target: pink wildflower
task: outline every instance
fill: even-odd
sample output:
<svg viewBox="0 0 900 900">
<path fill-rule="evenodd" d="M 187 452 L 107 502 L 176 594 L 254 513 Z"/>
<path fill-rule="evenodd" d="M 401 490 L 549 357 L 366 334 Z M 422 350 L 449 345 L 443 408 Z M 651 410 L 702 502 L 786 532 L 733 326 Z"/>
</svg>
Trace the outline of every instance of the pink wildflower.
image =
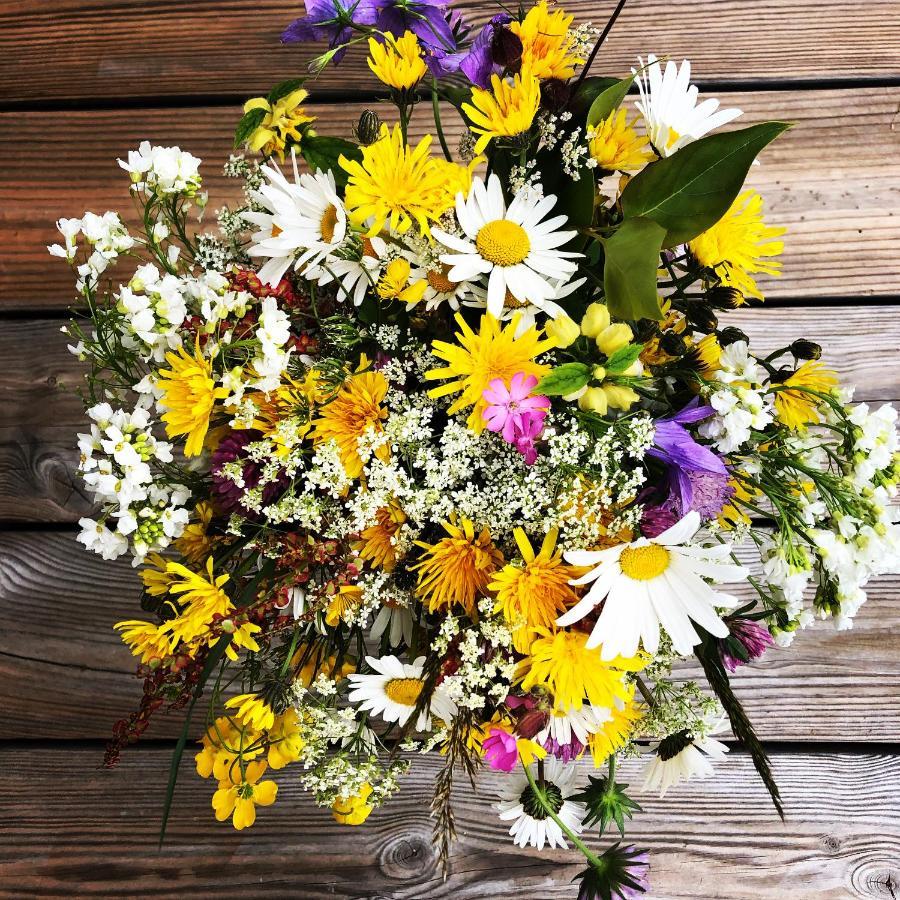
<svg viewBox="0 0 900 900">
<path fill-rule="evenodd" d="M 516 431 L 534 436 L 540 433 L 550 404 L 549 398 L 542 395 L 530 396 L 530 391 L 539 383 L 534 375 L 526 376 L 522 371 L 513 375 L 508 389 L 503 379 L 496 378 L 491 381 L 482 396 L 488 405 L 483 414 L 488 430 L 501 433 L 507 443 L 516 444 Z"/>
<path fill-rule="evenodd" d="M 490 729 L 490 735 L 483 742 L 484 757 L 492 768 L 506 772 L 510 772 L 517 766 L 519 757 L 516 736 L 502 729 L 494 727 Z"/>
</svg>

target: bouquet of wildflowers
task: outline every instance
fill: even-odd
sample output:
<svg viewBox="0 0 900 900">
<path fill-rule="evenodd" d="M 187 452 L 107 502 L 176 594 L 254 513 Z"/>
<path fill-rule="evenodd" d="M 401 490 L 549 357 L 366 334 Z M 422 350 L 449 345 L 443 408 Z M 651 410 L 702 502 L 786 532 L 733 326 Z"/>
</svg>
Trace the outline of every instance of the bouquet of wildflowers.
<svg viewBox="0 0 900 900">
<path fill-rule="evenodd" d="M 276 797 L 278 780 L 295 779 L 342 824 L 359 825 L 394 793 L 415 754 L 443 753 L 432 804 L 436 841 L 446 862 L 453 830 L 451 782 L 484 766 L 505 773 L 494 809 L 516 844 L 538 848 L 573 845 L 586 857 L 579 898 L 633 897 L 648 890 L 647 854 L 620 841 L 599 852 L 589 833 L 621 832 L 640 806 L 615 779 L 617 759 L 643 756 L 648 792 L 712 773 L 726 727 L 744 744 L 780 813 L 779 795 L 763 748 L 730 686 L 729 675 L 822 617 L 849 628 L 872 576 L 900 569 L 900 535 L 890 507 L 900 472 L 894 409 L 854 403 L 807 339 L 759 357 L 739 329 L 722 324 L 730 309 L 764 298 L 757 277 L 778 275 L 782 229 L 764 222 L 762 198 L 742 184 L 757 155 L 788 126 L 775 122 L 728 127 L 741 113 L 698 98 L 688 63 L 642 58 L 624 78 L 586 74 L 606 36 L 544 1 L 473 29 L 433 0 L 310 0 L 307 15 L 286 29 L 285 41 L 329 41 L 313 69 L 337 64 L 349 46 L 361 43 L 391 105 L 363 113 L 352 135 L 322 135 L 304 106 L 310 81 L 290 80 L 246 104 L 226 173 L 244 181 L 244 205 L 218 211 L 218 229 L 188 225 L 205 204 L 197 158 L 179 148 L 142 145 L 124 160 L 141 227 L 133 234 L 115 212 L 59 221 L 63 241 L 49 250 L 74 265 L 80 313 L 68 327 L 73 351 L 90 366 L 83 391 L 91 430 L 79 436 L 80 473 L 97 502 L 78 539 L 105 559 L 131 557 L 143 583 L 142 612 L 114 626 L 139 661 L 144 693 L 136 712 L 116 726 L 107 761 L 142 735 L 158 711 L 187 709 L 165 809 L 187 738 L 199 737 L 196 772 L 208 780 L 215 818 L 245 829 Z M 432 117 L 435 136 L 409 140 L 413 111 Z M 696 658 L 703 683 L 671 674 L 684 658 Z M 458 149 L 448 146 L 448 118 L 463 125 Z"/>
</svg>

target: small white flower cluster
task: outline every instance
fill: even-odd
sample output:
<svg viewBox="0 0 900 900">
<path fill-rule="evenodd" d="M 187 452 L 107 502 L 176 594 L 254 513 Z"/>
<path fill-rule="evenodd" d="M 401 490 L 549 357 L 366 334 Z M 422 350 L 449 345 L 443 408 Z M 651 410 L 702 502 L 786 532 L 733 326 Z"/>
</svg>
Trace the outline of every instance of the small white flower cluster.
<svg viewBox="0 0 900 900">
<path fill-rule="evenodd" d="M 135 243 L 116 212 L 107 211 L 101 216 L 87 211 L 82 218 L 63 218 L 57 221 L 57 227 L 64 239 L 64 244 L 53 244 L 47 248 L 51 255 L 65 259 L 70 263 L 74 263 L 77 255 L 79 235 L 84 238 L 86 259 L 76 267 L 77 278 L 76 287 L 79 293 L 86 294 L 95 288 L 99 278 L 118 257 L 132 248 Z"/>
<path fill-rule="evenodd" d="M 139 266 L 130 282 L 119 290 L 116 307 L 124 316 L 124 325 L 127 331 L 122 340 L 123 346 L 136 351 L 145 361 L 151 359 L 158 363 L 163 362 L 166 351 L 180 348 L 182 342 L 179 330 L 187 314 L 187 308 L 182 290 L 182 279 L 172 274 L 161 275 L 157 267 L 152 264 Z"/>
<path fill-rule="evenodd" d="M 93 421 L 90 433 L 79 434 L 78 442 L 81 455 L 79 474 L 102 507 L 100 519 L 82 518 L 79 523 L 82 529 L 78 539 L 89 549 L 108 559 L 114 559 L 130 551 L 136 565 L 142 562 L 147 553 L 164 549 L 173 540 L 180 536 L 190 517 L 185 505 L 191 493 L 182 485 L 169 485 L 153 472 L 152 463 L 170 463 L 173 459 L 171 445 L 154 437 L 148 412 L 140 407 L 129 413 L 121 409 L 115 410 L 107 403 L 100 403 L 87 411 Z M 114 529 L 106 524 L 115 521 Z"/>
<path fill-rule="evenodd" d="M 554 149 L 566 133 L 566 129 L 559 127 L 568 123 L 572 116 L 572 112 L 566 111 L 557 115 L 547 112 L 540 113 L 537 119 L 539 137 L 538 150 L 550 150 Z"/>
<path fill-rule="evenodd" d="M 200 159 L 176 146 L 169 147 L 151 146 L 150 141 L 143 141 L 137 150 L 129 151 L 127 160 L 118 160 L 120 166 L 131 175 L 132 190 L 149 192 L 160 198 L 175 195 L 183 194 L 189 197 L 195 196 L 201 186 L 201 178 L 199 172 Z"/>
<path fill-rule="evenodd" d="M 282 373 L 286 371 L 291 351 L 283 349 L 290 337 L 290 327 L 289 318 L 285 312 L 278 307 L 277 300 L 273 297 L 267 297 L 262 300 L 258 326 L 254 335 L 260 344 L 260 351 L 254 359 L 252 365 L 258 377 L 253 386 L 266 393 L 279 388 Z"/>
</svg>

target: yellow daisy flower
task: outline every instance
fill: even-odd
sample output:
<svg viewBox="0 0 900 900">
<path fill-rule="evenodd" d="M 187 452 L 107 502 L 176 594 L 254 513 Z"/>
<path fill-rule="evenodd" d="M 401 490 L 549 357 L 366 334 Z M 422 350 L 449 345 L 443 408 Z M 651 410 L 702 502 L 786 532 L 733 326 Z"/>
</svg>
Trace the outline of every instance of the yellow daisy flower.
<svg viewBox="0 0 900 900">
<path fill-rule="evenodd" d="M 360 606 L 362 595 L 361 588 L 355 585 L 342 585 L 332 598 L 326 610 L 325 621 L 328 626 L 334 628 L 351 612 Z"/>
<path fill-rule="evenodd" d="M 275 714 L 269 705 L 255 693 L 244 693 L 231 698 L 225 703 L 225 708 L 235 710 L 234 716 L 238 723 L 260 731 L 271 729 L 275 722 Z"/>
<path fill-rule="evenodd" d="M 267 767 L 264 760 L 248 763 L 243 770 L 238 766 L 232 767 L 224 778 L 219 781 L 219 787 L 212 797 L 212 804 L 217 821 L 224 821 L 231 817 L 234 828 L 240 830 L 252 826 L 256 818 L 256 806 L 268 806 L 275 802 L 277 791 L 277 784 L 271 780 L 259 781 Z"/>
<path fill-rule="evenodd" d="M 375 567 L 389 572 L 393 570 L 397 561 L 396 547 L 394 543 L 394 537 L 405 522 L 407 517 L 397 503 L 394 502 L 376 512 L 376 523 L 362 530 L 359 540 L 354 542 L 353 547 L 362 560 L 369 562 Z"/>
<path fill-rule="evenodd" d="M 412 567 L 418 574 L 417 594 L 427 602 L 430 611 L 449 607 L 456 602 L 471 614 L 474 609 L 476 598 L 485 591 L 494 573 L 503 563 L 503 556 L 493 543 L 487 527 L 476 535 L 474 524 L 469 519 L 462 519 L 460 526 L 454 521 L 441 523 L 448 535 L 432 545 L 416 542 L 426 552 L 421 562 Z"/>
<path fill-rule="evenodd" d="M 167 572 L 168 560 L 158 553 L 152 552 L 145 557 L 145 565 L 140 572 L 140 577 L 147 595 L 158 597 L 168 595 L 170 586 L 177 577 Z"/>
<path fill-rule="evenodd" d="M 589 143 L 589 152 L 602 170 L 632 172 L 640 169 L 654 157 L 649 147 L 645 136 L 639 135 L 634 126 L 638 118 L 628 123 L 626 109 L 621 108 L 594 126 Z"/>
<path fill-rule="evenodd" d="M 443 169 L 436 165 L 429 153 L 431 137 L 426 134 L 414 149 L 405 144 L 398 124 L 391 132 L 386 125 L 382 125 L 379 139 L 362 150 L 362 161 L 349 160 L 341 155 L 339 162 L 349 176 L 345 194 L 345 203 L 352 223 L 358 227 L 371 218 L 373 222 L 366 235 L 372 237 L 378 234 L 388 222 L 393 231 L 403 235 L 415 222 L 423 233 L 430 234 L 429 221 L 437 220 L 449 207 Z"/>
<path fill-rule="evenodd" d="M 172 352 L 166 353 L 166 360 L 171 368 L 161 370 L 157 386 L 163 392 L 159 405 L 168 411 L 162 415 L 168 437 L 187 435 L 184 453 L 186 457 L 197 456 L 202 452 L 215 400 L 225 398 L 229 391 L 224 387 L 216 387 L 212 375 L 212 363 L 201 354 L 198 339 L 193 356 L 182 346 L 177 353 Z"/>
<path fill-rule="evenodd" d="M 783 252 L 784 242 L 776 239 L 785 233 L 785 228 L 766 225 L 762 216 L 763 199 L 755 190 L 747 190 L 739 194 L 725 215 L 712 227 L 688 243 L 690 251 L 701 265 L 717 270 L 723 285 L 735 288 L 744 295 L 763 300 L 763 295 L 752 276 L 756 273 L 778 276 L 781 263 L 772 259 Z"/>
<path fill-rule="evenodd" d="M 175 543 L 176 548 L 190 563 L 195 563 L 209 557 L 212 547 L 212 542 L 207 533 L 214 514 L 213 505 L 208 501 L 202 500 L 197 503 L 192 514 L 192 519 Z"/>
<path fill-rule="evenodd" d="M 472 131 L 480 135 L 475 146 L 475 152 L 481 154 L 492 139 L 507 137 L 511 138 L 526 132 L 531 128 L 540 103 L 540 82 L 525 67 L 510 81 L 493 74 L 491 81 L 492 90 L 472 88 L 472 104 L 462 103 L 463 110 L 472 123 Z"/>
<path fill-rule="evenodd" d="M 152 665 L 171 655 L 173 647 L 173 640 L 168 634 L 161 630 L 160 626 L 142 620 L 126 620 L 115 624 L 114 629 L 120 632 L 121 638 L 131 651 L 133 656 L 140 657 L 141 665 Z"/>
<path fill-rule="evenodd" d="M 395 299 L 408 304 L 414 304 L 421 300 L 428 286 L 426 281 L 419 281 L 413 284 L 409 283 L 411 268 L 409 261 L 401 257 L 391 261 L 386 267 L 377 285 L 376 290 L 380 298 L 384 300 Z"/>
<path fill-rule="evenodd" d="M 206 578 L 188 569 L 180 563 L 171 562 L 167 563 L 167 572 L 175 577 L 169 588 L 170 593 L 177 596 L 179 603 L 185 607 L 179 615 L 166 621 L 160 628 L 164 631 L 169 631 L 177 641 L 190 642 L 207 631 L 215 615 L 225 615 L 231 612 L 233 606 L 230 599 L 222 589 L 222 585 L 229 581 L 229 577 L 226 573 L 215 577 L 213 570 L 213 559 L 209 558 L 206 565 Z"/>
<path fill-rule="evenodd" d="M 579 598 L 568 583 L 581 572 L 563 563 L 561 553 L 554 552 L 559 529 L 553 529 L 545 536 L 539 553 L 535 553 L 523 529 L 515 528 L 514 537 L 525 565 L 508 564 L 495 575 L 488 588 L 496 594 L 496 611 L 501 612 L 513 631 L 514 648 L 521 653 L 527 653 L 534 637 L 533 627 L 551 627 L 559 615 Z"/>
<path fill-rule="evenodd" d="M 320 409 L 320 417 L 313 422 L 312 440 L 315 444 L 335 440 L 339 448 L 342 463 L 348 477 L 355 478 L 362 473 L 363 461 L 359 454 L 358 439 L 371 430 L 376 434 L 381 434 L 383 430 L 382 422 L 387 418 L 387 410 L 381 405 L 388 391 L 388 383 L 383 375 L 376 371 L 367 371 L 351 375 L 344 383 L 334 398 Z M 375 455 L 385 463 L 390 457 L 389 447 L 383 444 L 375 450 Z"/>
<path fill-rule="evenodd" d="M 551 12 L 547 0 L 542 1 L 531 8 L 522 22 L 512 22 L 509 27 L 512 32 L 518 35 L 522 43 L 522 69 L 528 68 L 539 79 L 569 79 L 574 73 L 575 67 L 585 61 L 574 52 L 575 39 L 570 30 L 575 15 L 569 15 L 558 9 Z"/>
<path fill-rule="evenodd" d="M 374 38 L 369 38 L 369 52 L 368 65 L 377 78 L 383 83 L 397 90 L 408 90 L 416 86 L 428 71 L 416 35 L 408 30 L 399 38 L 387 32 L 383 43 Z"/>
<path fill-rule="evenodd" d="M 718 517 L 719 524 L 724 528 L 731 529 L 740 524 L 749 524 L 751 519 L 744 506 L 736 501 L 752 501 L 762 493 L 746 481 L 746 474 L 736 470 L 728 482 L 728 486 L 734 490 L 730 500 L 724 505 Z"/>
<path fill-rule="evenodd" d="M 816 361 L 807 361 L 779 385 L 778 390 L 774 392 L 774 402 L 777 418 L 791 430 L 803 430 L 808 424 L 821 422 L 821 415 L 818 408 L 823 401 L 813 393 L 808 392 L 827 393 L 839 385 L 835 373 Z"/>
<path fill-rule="evenodd" d="M 603 723 L 599 731 L 590 735 L 588 743 L 595 768 L 601 767 L 611 755 L 621 749 L 629 739 L 643 714 L 641 706 L 634 702 L 634 686 L 627 687 L 630 694 L 629 699 L 614 703 L 610 708 L 610 718 Z"/>
<path fill-rule="evenodd" d="M 336 799 L 332 805 L 333 817 L 337 823 L 345 825 L 359 825 L 366 821 L 374 806 L 366 802 L 373 791 L 370 784 L 364 783 L 356 794 L 346 799 Z"/>
<path fill-rule="evenodd" d="M 426 372 L 425 379 L 457 379 L 429 390 L 429 397 L 436 398 L 459 392 L 461 396 L 448 408 L 451 415 L 469 407 L 473 407 L 466 424 L 477 433 L 484 431 L 485 423 L 482 414 L 488 405 L 482 395 L 493 379 L 499 378 L 508 384 L 516 372 L 535 376 L 539 379 L 549 371 L 549 366 L 535 362 L 535 358 L 556 346 L 555 341 L 541 338 L 542 332 L 533 326 L 516 338 L 519 319 L 518 313 L 503 329 L 491 314 L 484 314 L 480 321 L 479 332 L 475 334 L 460 314 L 454 316 L 461 330 L 456 335 L 459 345 L 437 340 L 432 342 L 433 354 L 446 362 L 447 366 Z"/>
<path fill-rule="evenodd" d="M 316 117 L 308 115 L 301 105 L 307 98 L 308 94 L 306 90 L 299 88 L 272 104 L 264 97 L 259 97 L 248 100 L 244 105 L 244 113 L 260 108 L 267 112 L 261 124 L 250 134 L 247 144 L 255 152 L 262 152 L 268 156 L 276 152 L 283 163 L 285 156 L 285 149 L 289 141 L 299 143 L 305 131 L 302 127 L 314 121 Z"/>
</svg>

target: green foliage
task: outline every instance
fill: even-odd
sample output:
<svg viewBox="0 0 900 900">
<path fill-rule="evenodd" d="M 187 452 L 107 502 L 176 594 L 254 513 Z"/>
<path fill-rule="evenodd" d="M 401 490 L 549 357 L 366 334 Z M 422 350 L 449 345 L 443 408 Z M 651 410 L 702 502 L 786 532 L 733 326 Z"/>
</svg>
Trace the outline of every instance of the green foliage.
<svg viewBox="0 0 900 900">
<path fill-rule="evenodd" d="M 741 189 L 750 166 L 761 150 L 791 125 L 780 122 L 767 122 L 732 132 L 710 135 L 685 146 L 671 156 L 650 164 L 629 182 L 621 196 L 622 208 L 626 219 L 638 217 L 652 220 L 666 229 L 662 247 L 670 247 L 689 241 L 716 223 L 726 212 Z"/>
<path fill-rule="evenodd" d="M 273 87 L 267 96 L 268 103 L 274 104 L 288 95 L 297 89 L 303 86 L 305 78 L 301 77 L 286 80 Z"/>
<path fill-rule="evenodd" d="M 658 320 L 663 319 L 658 297 L 657 274 L 661 246 L 666 233 L 664 227 L 649 218 L 638 217 L 625 219 L 612 236 L 603 241 L 605 253 L 604 274 L 604 289 L 607 305 L 611 314 L 621 319 L 634 320 L 645 318 Z"/>
<path fill-rule="evenodd" d="M 640 805 L 624 793 L 628 785 L 624 783 L 616 783 L 605 776 L 588 776 L 589 785 L 579 794 L 572 797 L 573 801 L 585 803 L 587 812 L 584 822 L 585 826 L 590 827 L 598 823 L 601 836 L 611 822 L 615 823 L 621 835 L 625 835 L 625 818 L 632 819 L 634 812 L 642 812 Z"/>
<path fill-rule="evenodd" d="M 346 184 L 348 177 L 347 173 L 339 166 L 338 160 L 341 155 L 351 160 L 358 160 L 362 158 L 362 153 L 359 146 L 342 138 L 307 134 L 303 139 L 299 148 L 300 153 L 313 170 L 333 171 L 338 188 L 342 187 Z"/>
<path fill-rule="evenodd" d="M 558 395 L 566 395 L 576 392 L 586 385 L 592 376 L 592 367 L 583 363 L 571 362 L 555 367 L 539 382 L 535 389 L 535 393 L 541 393 L 549 396 Z"/>
<path fill-rule="evenodd" d="M 238 148 L 245 144 L 256 129 L 261 125 L 267 114 L 265 109 L 259 108 L 249 110 L 244 114 L 238 123 L 235 133 L 234 140 L 234 148 Z"/>
<path fill-rule="evenodd" d="M 627 370 L 638 358 L 643 348 L 643 344 L 629 344 L 614 352 L 609 358 L 605 365 L 606 372 L 611 375 L 620 374 Z"/>
<path fill-rule="evenodd" d="M 576 118 L 586 114 L 598 96 L 619 83 L 618 79 L 610 77 L 590 76 L 583 79 L 576 89 L 569 101 L 568 108 Z"/>
<path fill-rule="evenodd" d="M 598 94 L 591 105 L 587 115 L 586 123 L 589 127 L 593 127 L 604 120 L 619 107 L 627 94 L 634 80 L 634 74 L 615 83 Z"/>
</svg>

